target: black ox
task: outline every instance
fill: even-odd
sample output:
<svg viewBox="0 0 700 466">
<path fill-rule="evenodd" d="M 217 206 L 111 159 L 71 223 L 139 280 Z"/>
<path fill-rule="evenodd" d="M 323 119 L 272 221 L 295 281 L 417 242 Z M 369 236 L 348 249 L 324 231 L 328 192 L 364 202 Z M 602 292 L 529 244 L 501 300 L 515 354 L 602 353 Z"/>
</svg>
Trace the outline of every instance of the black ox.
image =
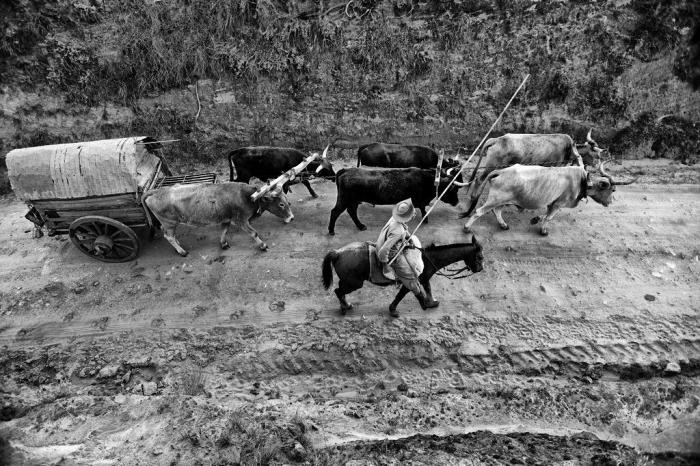
<svg viewBox="0 0 700 466">
<path fill-rule="evenodd" d="M 392 169 L 386 170 L 367 170 L 359 168 L 340 169 L 336 177 L 337 197 L 336 204 L 331 212 L 328 229 L 330 235 L 334 235 L 337 218 L 346 210 L 359 230 L 366 230 L 366 226 L 359 221 L 357 214 L 357 209 L 360 203 L 366 203 L 374 205 L 388 205 L 395 204 L 410 197 L 416 209 L 417 207 L 425 217 L 425 208 L 435 196 L 436 190 L 434 184 L 435 170 L 415 168 Z M 458 203 L 458 189 L 466 184 L 456 180 L 441 200 L 455 207 Z M 449 177 L 441 176 L 438 188 L 441 194 L 451 181 Z"/>
<path fill-rule="evenodd" d="M 414 145 L 407 145 L 380 143 L 372 143 L 359 147 L 357 155 L 357 167 L 363 165 L 368 166 L 392 168 L 407 168 L 411 167 L 422 168 L 437 168 L 439 157 L 435 151 L 427 147 Z M 444 159 L 442 167 L 447 169 L 459 166 L 460 162 L 454 159 Z"/>
<path fill-rule="evenodd" d="M 253 176 L 264 181 L 276 178 L 300 163 L 308 156 L 302 152 L 291 148 L 259 146 L 261 147 L 245 147 L 231 151 L 228 155 L 230 171 L 230 181 L 248 183 Z M 331 164 L 326 157 L 327 150 L 323 154 L 320 160 L 311 162 L 300 174 L 301 182 L 308 190 L 312 197 L 318 197 L 308 181 L 308 176 L 314 175 L 320 177 L 334 177 L 335 173 Z M 284 184 L 283 189 L 286 194 L 289 190 L 289 185 L 298 183 L 299 181 Z"/>
</svg>

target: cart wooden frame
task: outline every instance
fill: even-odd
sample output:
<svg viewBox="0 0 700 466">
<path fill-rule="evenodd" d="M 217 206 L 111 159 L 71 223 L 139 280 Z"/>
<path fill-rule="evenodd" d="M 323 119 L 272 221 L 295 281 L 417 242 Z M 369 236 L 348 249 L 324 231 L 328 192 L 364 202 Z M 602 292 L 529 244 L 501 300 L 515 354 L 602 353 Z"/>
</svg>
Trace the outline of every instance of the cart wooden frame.
<svg viewBox="0 0 700 466">
<path fill-rule="evenodd" d="M 172 176 L 161 154 L 162 146 L 152 138 L 143 136 L 117 139 L 33 147 L 10 151 L 5 158 L 10 182 L 17 197 L 26 202 L 30 209 L 25 217 L 35 225 L 36 236 L 41 236 L 45 227 L 49 236 L 68 234 L 74 245 L 84 254 L 104 262 L 124 262 L 137 258 L 141 246 L 138 232 L 148 231 L 153 238 L 158 223 L 142 202 L 143 194 L 149 190 L 179 183 L 214 183 L 217 175 L 210 173 Z"/>
</svg>

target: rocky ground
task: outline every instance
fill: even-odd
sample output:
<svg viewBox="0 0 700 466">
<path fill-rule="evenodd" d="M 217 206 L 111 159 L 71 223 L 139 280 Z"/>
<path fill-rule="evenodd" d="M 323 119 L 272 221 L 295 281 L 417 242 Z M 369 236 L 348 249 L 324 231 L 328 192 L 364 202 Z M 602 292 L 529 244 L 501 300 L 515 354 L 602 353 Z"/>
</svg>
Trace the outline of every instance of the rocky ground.
<svg viewBox="0 0 700 466">
<path fill-rule="evenodd" d="M 183 228 L 177 235 L 191 254 L 183 260 L 164 239 L 144 240 L 139 260 L 125 264 L 103 264 L 85 257 L 64 237 L 32 239 L 23 204 L 9 197 L 0 201 L 0 433 L 0 459 L 17 464 L 247 464 L 286 463 L 329 464 L 694 464 L 700 457 L 700 325 L 699 290 L 700 169 L 644 159 L 610 167 L 611 173 L 643 175 L 637 184 L 620 188 L 609 209 L 590 201 L 556 216 L 546 239 L 529 223 L 530 213 L 505 212 L 512 229 L 502 232 L 491 215 L 475 223 L 476 236 L 484 244 L 484 271 L 461 281 L 437 277 L 431 283 L 441 307 L 424 313 L 410 296 L 400 304 L 401 319 L 391 319 L 386 308 L 396 290 L 368 285 L 348 297 L 356 308 L 342 318 L 335 295 L 320 285 L 320 264 L 327 251 L 355 240 L 371 240 L 390 214 L 390 206 L 360 206 L 359 215 L 370 229 L 358 233 L 346 213 L 340 217 L 334 238 L 325 229 L 336 194 L 333 184 L 317 181 L 318 200 L 299 187 L 290 195 L 297 220 L 286 226 L 267 213 L 253 224 L 271 248 L 261 253 L 242 231 L 230 235 L 230 250 L 220 251 L 214 230 Z M 419 234 L 425 244 L 468 241 L 453 208 L 442 204 Z"/>
</svg>

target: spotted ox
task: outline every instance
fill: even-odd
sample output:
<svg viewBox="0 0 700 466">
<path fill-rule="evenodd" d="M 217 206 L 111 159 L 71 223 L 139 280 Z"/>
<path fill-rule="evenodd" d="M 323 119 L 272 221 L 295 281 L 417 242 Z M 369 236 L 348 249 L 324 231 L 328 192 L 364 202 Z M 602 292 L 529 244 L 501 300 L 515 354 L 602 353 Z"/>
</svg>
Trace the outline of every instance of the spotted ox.
<svg viewBox="0 0 700 466">
<path fill-rule="evenodd" d="M 572 164 L 582 166 L 597 166 L 600 160 L 600 155 L 603 151 L 591 137 L 591 131 L 588 132 L 586 144 L 581 146 L 582 152 L 578 151 L 573 139 L 568 134 L 507 134 L 497 138 L 488 139 L 483 146 L 483 170 L 480 176 L 476 179 L 476 167 L 471 178 L 472 182 L 468 191 L 469 207 L 466 214 L 471 214 L 476 206 L 476 194 L 483 183 L 492 171 L 516 164 L 531 165 L 539 165 L 548 167 Z"/>
<path fill-rule="evenodd" d="M 226 236 L 231 225 L 238 225 L 253 238 L 261 250 L 267 250 L 267 246 L 250 224 L 250 220 L 258 217 L 266 210 L 283 219 L 286 224 L 294 219 L 288 200 L 279 187 L 265 194 L 256 201 L 251 200 L 251 195 L 257 191 L 254 186 L 236 182 L 227 182 L 216 184 L 188 184 L 165 187 L 148 192 L 144 197 L 144 203 L 160 223 L 166 239 L 182 257 L 188 254 L 175 237 L 175 229 L 180 223 L 198 226 L 218 225 L 221 229 L 220 244 L 223 249 L 229 248 Z"/>
<path fill-rule="evenodd" d="M 469 219 L 464 226 L 465 231 L 471 232 L 471 227 L 476 220 L 492 209 L 502 230 L 510 228 L 502 218 L 502 208 L 509 205 L 517 206 L 518 210 L 547 208 L 546 215 L 535 217 L 531 220 L 532 225 L 541 222 L 540 231 L 542 235 L 548 235 L 547 222 L 563 207 L 571 208 L 577 206 L 581 199 L 589 197 L 606 207 L 610 204 L 616 185 L 626 185 L 636 181 L 621 182 L 615 181 L 605 171 L 603 162 L 600 167 L 602 177 L 591 178 L 584 168 L 578 166 L 556 167 L 547 167 L 518 164 L 491 172 L 477 194 L 477 201 L 487 184 L 489 188 L 488 197 L 483 205 Z M 466 212 L 459 216 L 465 218 L 470 213 Z"/>
</svg>

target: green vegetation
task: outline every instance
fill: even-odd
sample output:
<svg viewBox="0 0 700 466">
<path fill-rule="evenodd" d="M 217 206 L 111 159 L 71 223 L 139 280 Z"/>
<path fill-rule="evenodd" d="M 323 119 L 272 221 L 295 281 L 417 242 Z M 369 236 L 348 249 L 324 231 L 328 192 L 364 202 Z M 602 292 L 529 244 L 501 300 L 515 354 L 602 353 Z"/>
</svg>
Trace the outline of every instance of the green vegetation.
<svg viewBox="0 0 700 466">
<path fill-rule="evenodd" d="M 75 131 L 69 136 L 114 137 L 129 131 L 185 139 L 176 157 L 201 160 L 218 156 L 212 152 L 236 144 L 273 142 L 313 148 L 336 136 L 393 138 L 398 126 L 409 125 L 427 136 L 451 121 L 466 125 L 460 136 L 460 145 L 475 143 L 527 72 L 532 78 L 501 126 L 502 131 L 541 131 L 567 127 L 577 139 L 584 136 L 590 121 L 601 127 L 614 127 L 638 117 L 630 108 L 630 99 L 645 89 L 622 92 L 620 78 L 637 61 L 651 61 L 677 52 L 674 71 L 681 79 L 692 74 L 682 61 L 690 56 L 687 44 L 690 27 L 700 16 L 700 7 L 696 1 L 619 0 L 611 2 L 563 2 L 552 0 L 458 0 L 419 2 L 412 0 L 354 0 L 346 16 L 345 2 L 282 2 L 274 0 L 183 0 L 163 2 L 142 1 L 13 0 L 0 6 L 0 23 L 6 32 L 0 39 L 0 66 L 10 71 L 0 74 L 0 86 L 12 86 L 28 91 L 61 95 L 71 108 L 99 107 L 108 103 L 133 109 L 132 123 L 100 121 L 87 131 Z M 148 99 L 189 89 L 201 79 L 232 91 L 237 107 L 223 118 L 194 120 L 197 107 L 190 101 L 152 107 Z M 543 122 L 530 118 L 553 106 L 563 109 L 569 122 Z M 286 117 L 292 112 L 313 112 L 319 105 L 325 117 L 322 126 Z M 20 140 L 0 141 L 0 149 L 19 147 Z M 357 125 L 348 127 L 348 114 Z M 602 135 L 605 144 L 613 135 Z"/>
</svg>

